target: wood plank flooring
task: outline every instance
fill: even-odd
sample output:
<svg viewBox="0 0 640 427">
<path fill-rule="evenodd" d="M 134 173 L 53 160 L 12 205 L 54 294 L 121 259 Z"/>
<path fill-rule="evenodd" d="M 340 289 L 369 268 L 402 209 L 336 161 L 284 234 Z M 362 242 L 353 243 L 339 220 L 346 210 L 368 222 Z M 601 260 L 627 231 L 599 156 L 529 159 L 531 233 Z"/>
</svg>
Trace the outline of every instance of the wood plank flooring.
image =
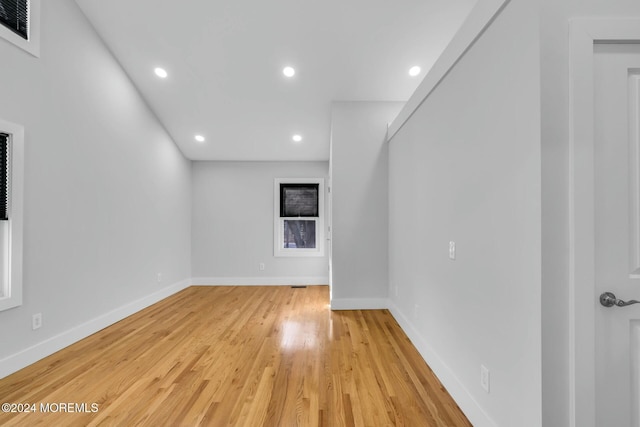
<svg viewBox="0 0 640 427">
<path fill-rule="evenodd" d="M 15 426 L 111 426 L 337 426 L 471 426 L 387 310 L 330 312 L 328 286 L 312 286 L 301 289 L 286 287 L 191 287 L 89 337 L 0 381 L 0 403 L 34 404 L 36 411 L 29 413 L 0 413 L 0 425 Z"/>
</svg>

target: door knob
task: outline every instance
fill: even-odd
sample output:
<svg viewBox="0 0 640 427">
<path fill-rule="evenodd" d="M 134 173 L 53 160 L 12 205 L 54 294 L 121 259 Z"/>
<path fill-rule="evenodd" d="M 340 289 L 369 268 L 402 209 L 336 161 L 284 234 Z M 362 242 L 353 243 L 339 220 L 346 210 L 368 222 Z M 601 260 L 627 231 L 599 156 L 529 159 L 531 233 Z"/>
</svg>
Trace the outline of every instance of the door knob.
<svg viewBox="0 0 640 427">
<path fill-rule="evenodd" d="M 623 307 L 634 304 L 640 303 L 640 301 L 634 300 L 625 301 L 620 299 L 617 299 L 615 295 L 611 292 L 605 292 L 600 295 L 599 299 L 601 304 L 605 307 L 610 307 L 614 306 Z"/>
</svg>

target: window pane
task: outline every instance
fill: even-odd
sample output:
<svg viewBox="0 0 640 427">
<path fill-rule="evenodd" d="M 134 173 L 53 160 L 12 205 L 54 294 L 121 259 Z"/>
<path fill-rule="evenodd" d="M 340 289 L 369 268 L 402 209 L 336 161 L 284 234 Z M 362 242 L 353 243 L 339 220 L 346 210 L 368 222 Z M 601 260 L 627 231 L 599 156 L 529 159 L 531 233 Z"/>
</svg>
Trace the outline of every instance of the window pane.
<svg viewBox="0 0 640 427">
<path fill-rule="evenodd" d="M 316 220 L 284 220 L 284 231 L 283 248 L 305 248 L 316 249 Z"/>
<path fill-rule="evenodd" d="M 8 165 L 9 153 L 9 140 L 7 134 L 0 133 L 0 220 L 8 220 L 8 199 L 9 177 L 9 169 Z"/>
<path fill-rule="evenodd" d="M 9 287 L 9 238 L 9 225 L 8 221 L 1 221 L 0 224 L 0 298 L 3 298 L 8 295 Z"/>
<path fill-rule="evenodd" d="M 318 206 L 318 184 L 280 184 L 280 217 L 319 217 Z"/>
<path fill-rule="evenodd" d="M 19 35 L 26 40 L 28 39 L 28 0 L 0 0 L 0 23 Z"/>
</svg>

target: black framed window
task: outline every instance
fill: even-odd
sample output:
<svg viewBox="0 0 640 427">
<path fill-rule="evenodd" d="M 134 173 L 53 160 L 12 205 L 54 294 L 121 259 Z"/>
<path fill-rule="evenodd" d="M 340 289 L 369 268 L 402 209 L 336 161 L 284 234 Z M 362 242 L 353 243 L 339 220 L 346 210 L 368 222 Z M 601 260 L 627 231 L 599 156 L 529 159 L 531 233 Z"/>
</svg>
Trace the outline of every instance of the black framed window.
<svg viewBox="0 0 640 427">
<path fill-rule="evenodd" d="M 29 9 L 29 0 L 0 0 L 0 23 L 14 32 L 24 39 L 28 41 Z"/>
<path fill-rule="evenodd" d="M 319 185 L 315 183 L 301 184 L 303 183 L 280 183 L 280 217 L 319 217 L 318 199 L 319 195 Z"/>
<path fill-rule="evenodd" d="M 8 199 L 9 177 L 9 135 L 0 133 L 0 220 L 8 220 Z"/>
</svg>

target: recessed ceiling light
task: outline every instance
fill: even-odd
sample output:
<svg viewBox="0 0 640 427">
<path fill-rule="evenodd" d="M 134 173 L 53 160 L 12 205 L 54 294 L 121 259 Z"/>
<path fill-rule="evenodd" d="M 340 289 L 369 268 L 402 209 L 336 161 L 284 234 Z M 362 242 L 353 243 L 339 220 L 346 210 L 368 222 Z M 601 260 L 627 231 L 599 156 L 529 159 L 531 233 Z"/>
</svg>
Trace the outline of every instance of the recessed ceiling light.
<svg viewBox="0 0 640 427">
<path fill-rule="evenodd" d="M 292 140 L 295 142 L 301 142 L 302 140 L 302 136 L 298 134 L 294 134 L 296 135 L 293 135 Z"/>
<path fill-rule="evenodd" d="M 161 78 L 166 78 L 168 75 L 167 71 L 165 69 L 158 67 L 154 69 L 154 71 L 157 76 Z"/>
<path fill-rule="evenodd" d="M 289 66 L 288 66 L 283 69 L 283 74 L 287 77 L 291 77 L 295 75 L 295 69 Z"/>
<path fill-rule="evenodd" d="M 421 70 L 422 69 L 418 66 L 414 66 L 410 68 L 409 73 L 410 76 L 414 77 L 420 74 Z"/>
<path fill-rule="evenodd" d="M 197 142 L 203 142 L 205 141 L 205 137 L 201 135 L 195 135 L 195 137 L 194 137 Z"/>
</svg>

